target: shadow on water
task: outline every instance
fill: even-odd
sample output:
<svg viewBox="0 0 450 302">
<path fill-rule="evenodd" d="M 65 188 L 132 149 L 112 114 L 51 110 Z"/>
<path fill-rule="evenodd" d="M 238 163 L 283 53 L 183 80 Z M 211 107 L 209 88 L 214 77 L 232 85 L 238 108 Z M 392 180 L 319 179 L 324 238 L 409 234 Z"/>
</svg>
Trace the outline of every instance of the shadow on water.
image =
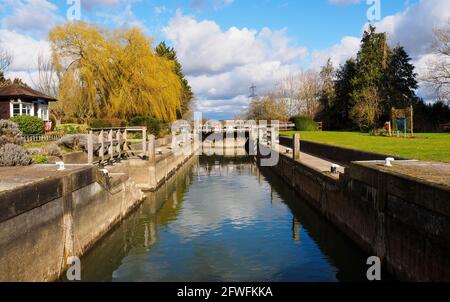
<svg viewBox="0 0 450 302">
<path fill-rule="evenodd" d="M 194 159 L 155 193 L 148 194 L 147 200 L 132 214 L 92 248 L 82 259 L 82 281 L 366 281 L 367 257 L 358 247 L 322 217 L 268 169 L 260 169 L 247 157 L 202 156 Z"/>
<path fill-rule="evenodd" d="M 121 264 L 122 260 L 132 253 L 147 252 L 157 241 L 157 228 L 166 225 L 175 220 L 183 202 L 184 195 L 189 186 L 192 176 L 192 170 L 198 163 L 198 158 L 192 158 L 178 173 L 167 182 L 156 192 L 148 193 L 146 201 L 134 212 L 110 232 L 93 247 L 81 260 L 82 266 L 82 281 L 112 281 L 114 272 Z"/>
</svg>

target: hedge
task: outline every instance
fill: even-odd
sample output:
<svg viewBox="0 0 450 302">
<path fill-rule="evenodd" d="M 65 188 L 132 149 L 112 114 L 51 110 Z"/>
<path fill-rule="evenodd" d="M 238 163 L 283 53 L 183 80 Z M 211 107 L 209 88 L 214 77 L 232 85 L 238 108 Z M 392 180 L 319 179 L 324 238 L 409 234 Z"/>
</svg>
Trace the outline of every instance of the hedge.
<svg viewBox="0 0 450 302">
<path fill-rule="evenodd" d="M 160 133 L 162 128 L 162 122 L 157 119 L 152 117 L 146 116 L 138 116 L 129 120 L 129 126 L 136 126 L 147 127 L 148 132 L 158 137 Z"/>
<path fill-rule="evenodd" d="M 84 134 L 88 132 L 88 128 L 90 128 L 86 125 L 76 124 L 63 124 L 58 126 L 54 129 L 58 132 L 62 132 L 64 135 L 73 134 Z"/>
<path fill-rule="evenodd" d="M 24 115 L 20 116 L 16 116 L 11 118 L 11 122 L 12 121 L 17 124 L 20 130 L 22 131 L 23 135 L 37 135 L 44 134 L 44 123 L 42 119 L 38 117 L 34 116 L 31 116 Z"/>
<path fill-rule="evenodd" d="M 125 127 L 127 123 L 125 122 L 127 121 L 117 118 L 109 118 L 107 119 L 92 119 L 92 121 L 90 123 L 92 128 L 114 128 Z"/>
<path fill-rule="evenodd" d="M 295 125 L 297 131 L 319 131 L 317 123 L 311 118 L 304 116 L 297 116 L 291 118 L 291 123 L 292 121 Z"/>
</svg>

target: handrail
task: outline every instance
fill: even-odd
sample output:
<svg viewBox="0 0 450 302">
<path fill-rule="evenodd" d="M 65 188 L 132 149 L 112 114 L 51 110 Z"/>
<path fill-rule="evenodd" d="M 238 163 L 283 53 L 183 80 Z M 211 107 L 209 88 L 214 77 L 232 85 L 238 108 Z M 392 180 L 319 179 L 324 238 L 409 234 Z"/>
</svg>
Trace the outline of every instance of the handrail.
<svg viewBox="0 0 450 302">
<path fill-rule="evenodd" d="M 143 157 L 148 157 L 147 148 L 147 127 L 113 127 L 111 128 L 93 128 L 89 129 L 87 142 L 88 160 L 88 164 L 94 164 L 94 158 L 96 154 L 98 159 L 96 163 L 102 163 L 106 161 L 110 162 L 130 155 L 130 153 L 142 153 Z M 128 132 L 142 132 L 142 139 L 128 139 Z M 142 150 L 130 150 L 131 143 L 135 143 L 138 142 L 142 142 Z"/>
</svg>

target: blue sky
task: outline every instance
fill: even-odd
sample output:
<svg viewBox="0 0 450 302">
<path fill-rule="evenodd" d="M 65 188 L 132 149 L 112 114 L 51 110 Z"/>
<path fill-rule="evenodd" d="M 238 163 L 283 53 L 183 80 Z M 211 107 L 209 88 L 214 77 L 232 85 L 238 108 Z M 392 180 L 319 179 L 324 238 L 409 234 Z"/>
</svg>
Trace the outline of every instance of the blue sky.
<svg viewBox="0 0 450 302">
<path fill-rule="evenodd" d="M 364 0 L 169 0 L 81 0 L 81 20 L 98 23 L 109 28 L 140 26 L 148 36 L 155 37 L 157 41 L 165 40 L 176 48 L 197 98 L 197 108 L 209 116 L 217 118 L 230 117 L 246 107 L 248 100 L 248 87 L 254 82 L 260 93 L 270 89 L 282 78 L 308 68 L 317 69 L 330 57 L 337 66 L 356 54 L 361 34 L 368 21 L 367 12 L 371 7 Z M 67 20 L 68 3 L 77 0 L 0 0 L 0 46 L 13 53 L 14 62 L 9 71 L 9 76 L 19 76 L 32 83 L 36 73 L 35 67 L 38 53 L 49 54 L 47 38 L 50 28 Z M 433 27 L 440 26 L 450 19 L 450 0 L 369 0 L 381 2 L 380 19 L 373 21 L 380 29 L 387 32 L 392 44 L 401 44 L 405 46 L 419 70 L 429 56 Z"/>
</svg>

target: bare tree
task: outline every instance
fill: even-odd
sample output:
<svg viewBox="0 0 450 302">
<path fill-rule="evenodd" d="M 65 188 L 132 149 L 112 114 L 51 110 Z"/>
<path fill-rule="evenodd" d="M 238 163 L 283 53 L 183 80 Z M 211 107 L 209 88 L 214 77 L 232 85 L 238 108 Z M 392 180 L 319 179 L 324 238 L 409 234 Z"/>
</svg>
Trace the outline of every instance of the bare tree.
<svg viewBox="0 0 450 302">
<path fill-rule="evenodd" d="M 40 91 L 50 96 L 56 97 L 58 92 L 58 80 L 57 75 L 54 64 L 51 59 L 47 58 L 40 54 L 38 57 L 37 68 L 38 66 L 38 71 L 37 82 L 34 82 L 32 76 L 33 85 Z"/>
<path fill-rule="evenodd" d="M 273 93 L 268 93 L 261 97 L 254 98 L 251 102 L 247 111 L 246 118 L 250 120 L 259 120 L 276 121 L 274 120 L 283 121 L 288 121 L 289 117 L 283 98 L 282 100 Z"/>
<path fill-rule="evenodd" d="M 294 75 L 288 75 L 281 80 L 275 88 L 275 95 L 279 98 L 281 102 L 284 102 L 287 109 L 288 115 L 291 116 L 295 115 L 296 105 L 299 101 L 300 95 L 300 86 L 299 88 L 300 83 L 298 77 Z"/>
<path fill-rule="evenodd" d="M 300 73 L 298 77 L 299 85 L 299 100 L 297 104 L 297 109 L 298 113 L 309 117 L 314 118 L 320 109 L 320 104 L 319 100 L 321 92 L 321 82 L 320 75 L 316 71 L 312 70 L 308 70 Z"/>
<path fill-rule="evenodd" d="M 434 57 L 426 62 L 426 71 L 424 75 L 421 79 L 430 88 L 434 91 L 439 100 L 450 102 L 450 20 L 445 27 L 436 29 L 434 30 L 435 40 L 433 44 L 433 49 Z"/>
<path fill-rule="evenodd" d="M 12 57 L 10 53 L 9 53 L 5 50 L 1 48 L 0 49 L 0 71 L 1 73 L 5 73 L 12 61 Z"/>
<path fill-rule="evenodd" d="M 38 55 L 37 69 L 38 74 L 37 76 L 36 83 L 32 76 L 30 76 L 33 86 L 43 93 L 56 98 L 58 96 L 59 84 L 59 80 L 57 72 L 54 64 L 51 58 L 46 57 L 42 54 Z M 68 111 L 69 108 L 65 107 L 61 102 L 52 102 L 50 105 L 50 110 L 59 125 L 61 118 L 65 115 L 65 111 Z"/>
</svg>

